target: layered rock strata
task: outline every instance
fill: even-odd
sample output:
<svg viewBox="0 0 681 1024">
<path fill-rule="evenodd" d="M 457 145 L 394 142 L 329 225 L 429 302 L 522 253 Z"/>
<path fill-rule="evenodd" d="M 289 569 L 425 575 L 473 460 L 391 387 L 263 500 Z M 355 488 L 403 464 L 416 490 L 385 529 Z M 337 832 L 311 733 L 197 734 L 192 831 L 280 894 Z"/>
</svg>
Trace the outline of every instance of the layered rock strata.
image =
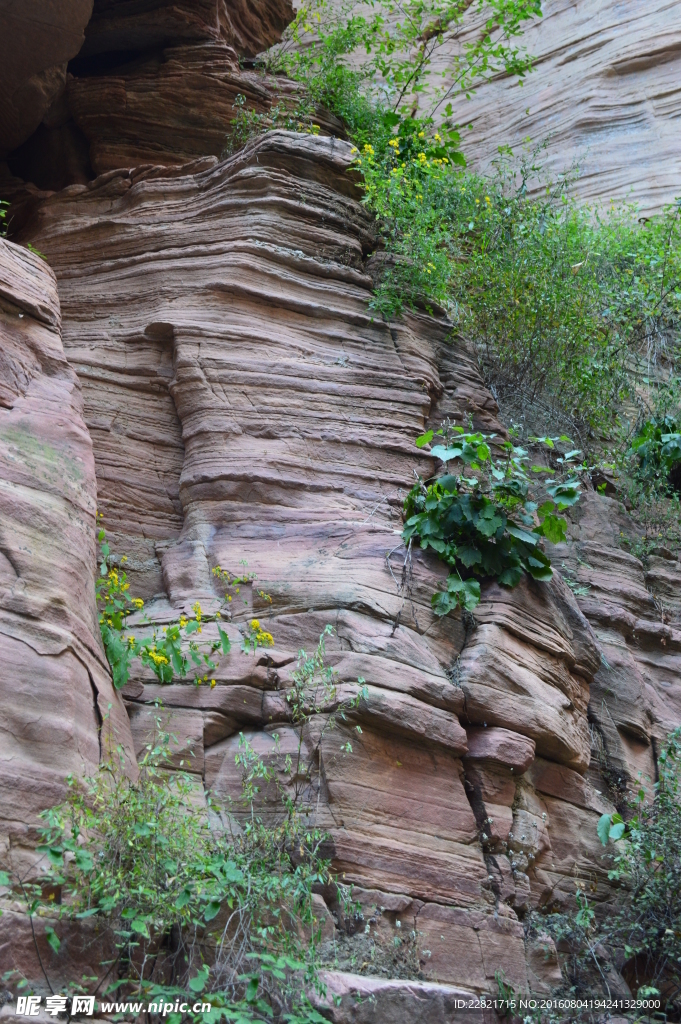
<svg viewBox="0 0 681 1024">
<path fill-rule="evenodd" d="M 101 758 L 120 745 L 132 770 L 135 763 L 128 720 L 120 696 L 115 694 L 101 646 L 94 597 L 96 482 L 91 440 L 83 419 L 82 393 L 75 373 L 65 358 L 60 334 L 61 318 L 55 276 L 39 255 L 0 239 L 0 867 L 10 873 L 14 883 L 27 878 L 34 863 L 40 811 L 64 799 L 67 775 L 93 774 Z M 26 918 L 6 903 L 0 942 L 0 969 L 38 973 L 35 950 Z"/>
<path fill-rule="evenodd" d="M 181 165 L 192 158 L 224 152 L 240 109 L 260 115 L 269 109 L 275 97 L 285 105 L 294 105 L 297 90 L 292 82 L 263 76 L 243 66 L 243 61 L 278 41 L 294 12 L 288 0 L 261 0 L 255 3 L 202 0 L 198 3 L 170 0 L 99 0 L 84 0 L 80 42 L 88 13 L 92 12 L 82 47 L 71 42 L 69 71 L 65 63 L 45 100 L 27 93 L 23 121 L 30 127 L 19 136 L 7 129 L 4 151 L 2 112 L 0 108 L 0 155 L 7 155 L 12 173 L 44 190 L 58 190 L 73 183 L 85 183 L 98 173 L 148 162 Z M 7 39 L 13 40 L 24 21 L 9 22 Z M 74 30 L 79 23 L 74 9 L 68 11 Z M 21 56 L 24 35 L 15 42 Z"/>
<path fill-rule="evenodd" d="M 681 618 L 678 601 L 681 573 L 677 553 L 660 548 L 643 561 L 632 553 L 642 538 L 617 496 L 602 496 L 591 492 L 574 509 L 567 543 L 556 548 L 553 556 L 575 588 L 579 606 L 592 624 L 603 655 L 591 687 L 589 712 L 595 743 L 595 761 L 606 780 L 612 798 L 621 803 L 627 790 L 643 788 L 649 791 L 656 780 L 657 755 L 668 734 L 681 723 Z"/>
<path fill-rule="evenodd" d="M 66 352 L 81 381 L 103 512 L 114 549 L 127 554 L 135 585 L 158 623 L 194 606 L 215 607 L 219 595 L 211 568 L 246 569 L 258 578 L 241 586 L 231 606 L 232 652 L 219 663 L 214 689 L 182 680 L 166 687 L 141 674 L 126 690 L 138 745 L 146 733 L 153 703 L 160 700 L 196 773 L 221 801 L 239 794 L 238 732 L 273 766 L 298 746 L 285 697 L 301 646 L 310 651 L 327 623 L 333 625 L 326 656 L 337 672 L 338 702 L 367 688 L 347 722 L 318 717 L 302 736 L 306 757 L 316 768 L 313 785 L 317 820 L 332 833 L 334 864 L 361 904 L 369 934 L 414 928 L 422 970 L 432 978 L 479 992 L 494 990 L 496 970 L 523 989 L 529 978 L 521 916 L 532 906 L 559 903 L 574 892 L 575 877 L 604 877 L 594 831 L 599 812 L 612 807 L 589 782 L 588 685 L 601 660 L 590 628 L 566 585 L 524 583 L 512 592 L 488 585 L 474 623 L 433 617 L 429 598 L 445 573 L 440 563 L 402 546 L 400 508 L 415 471 L 429 474 L 433 464 L 412 443 L 425 424 L 451 418 L 500 431 L 494 402 L 482 385 L 470 355 L 445 321 L 414 313 L 391 325 L 373 317 L 364 258 L 375 242 L 350 172 L 350 146 L 332 139 L 275 131 L 222 164 L 212 159 L 176 170 L 150 166 L 108 174 L 44 200 L 24 230 L 53 265 L 59 281 Z M 275 647 L 247 657 L 239 649 L 240 636 L 254 615 L 275 636 Z M 543 965 L 532 984 L 545 986 L 556 965 Z"/>
<path fill-rule="evenodd" d="M 502 75 L 478 87 L 470 100 L 460 99 L 455 105 L 455 119 L 467 128 L 462 134 L 465 151 L 474 166 L 488 171 L 499 157 L 499 145 L 511 146 L 517 155 L 528 148 L 528 138 L 534 147 L 546 145 L 533 159 L 543 165 L 546 179 L 556 181 L 559 175 L 580 170 L 576 188 L 582 198 L 607 205 L 612 198 L 640 204 L 641 212 L 649 215 L 678 197 L 681 168 L 677 128 L 681 105 L 681 21 L 676 0 L 650 0 L 646 4 L 608 0 L 549 0 L 542 4 L 543 16 L 528 23 L 519 44 L 536 57 L 535 67 L 519 87 L 514 78 Z M 464 31 L 464 38 L 471 38 L 482 27 L 476 14 Z M 449 50 L 446 45 L 433 70 L 443 69 Z"/>
</svg>

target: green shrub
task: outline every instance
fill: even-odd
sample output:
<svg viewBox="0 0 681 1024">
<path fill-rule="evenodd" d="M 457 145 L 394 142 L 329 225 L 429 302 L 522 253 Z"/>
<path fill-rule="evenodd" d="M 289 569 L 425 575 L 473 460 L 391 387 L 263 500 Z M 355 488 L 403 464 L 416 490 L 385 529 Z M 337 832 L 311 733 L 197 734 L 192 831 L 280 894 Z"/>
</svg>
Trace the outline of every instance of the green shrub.
<svg viewBox="0 0 681 1024">
<path fill-rule="evenodd" d="M 557 1020 L 595 1021 L 593 1010 L 579 1001 L 591 998 L 611 998 L 621 990 L 611 972 L 619 970 L 637 1000 L 660 999 L 662 1013 L 654 1015 L 654 1019 L 678 1020 L 681 1013 L 681 793 L 679 775 L 681 768 L 681 729 L 676 729 L 667 739 L 658 757 L 659 780 L 653 785 L 652 803 L 642 786 L 622 813 L 603 814 L 596 829 L 603 845 L 612 850 L 608 877 L 613 887 L 612 895 L 603 903 L 591 902 L 583 883 L 578 882 L 574 909 L 564 913 L 534 914 L 529 926 L 550 932 L 560 947 L 565 984 L 558 994 L 573 1000 L 573 1010 L 556 1018 L 550 1011 L 536 1013 L 537 1024 L 552 1024 Z"/>
<path fill-rule="evenodd" d="M 437 431 L 443 442 L 432 447 L 429 452 L 446 466 L 451 462 L 462 471 L 439 476 L 427 485 L 420 479 L 409 493 L 404 504 L 406 522 L 402 537 L 406 545 L 418 537 L 421 548 L 434 550 L 453 571 L 447 581 L 447 589 L 434 595 L 432 601 L 436 614 L 445 615 L 459 606 L 472 611 L 480 601 L 480 584 L 477 578 L 492 577 L 504 586 L 515 587 L 525 573 L 538 580 L 549 580 L 553 573 L 549 559 L 540 545 L 542 537 L 556 544 L 566 537 L 567 521 L 559 513 L 579 500 L 580 488 L 573 461 L 580 452 L 572 450 L 557 459 L 560 469 L 574 471 L 543 486 L 548 498 L 540 505 L 530 499 L 530 476 L 527 465 L 529 452 L 509 441 L 495 441 L 495 435 L 465 432 L 462 427 L 445 424 Z M 429 431 L 416 440 L 417 447 L 429 445 L 437 435 Z M 567 442 L 568 438 L 535 438 L 553 448 L 555 441 Z M 531 467 L 537 473 L 552 474 L 550 467 Z"/>
<path fill-rule="evenodd" d="M 640 997 L 659 993 L 667 1004 L 666 1013 L 678 1013 L 681 1009 L 681 793 L 679 775 L 681 768 L 681 727 L 670 735 L 657 760 L 659 779 L 653 786 L 654 800 L 648 803 L 644 788 L 640 789 L 629 806 L 630 818 L 625 822 L 620 815 L 602 815 L 597 832 L 604 844 L 620 841 L 609 876 L 612 881 L 621 884 L 616 905 L 600 927 L 601 938 L 612 949 L 622 949 L 625 962 L 623 970 Z"/>
<path fill-rule="evenodd" d="M 139 762 L 139 779 L 131 778 L 121 752 L 85 781 L 69 777 L 67 800 L 43 813 L 42 844 L 37 848 L 43 859 L 24 879 L 0 875 L 0 885 L 11 885 L 23 895 L 30 918 L 44 910 L 64 921 L 92 918 L 100 938 L 111 951 L 98 976 L 75 986 L 75 991 L 118 992 L 118 999 L 194 1003 L 198 994 L 213 1007 L 209 1013 L 173 1013 L 167 1019 L 173 1024 L 188 1020 L 251 1022 L 286 1021 L 290 1024 L 323 1024 L 324 1019 L 310 1002 L 312 993 L 323 994 L 320 922 L 314 916 L 313 894 L 317 887 L 335 887 L 342 906 L 349 910 L 348 892 L 335 880 L 323 851 L 330 837 L 316 825 L 310 792 L 315 766 L 304 753 L 303 732 L 313 716 L 323 714 L 322 736 L 367 696 L 361 679 L 358 697 L 338 703 L 335 674 L 325 663 L 326 627 L 312 656 L 300 651 L 291 689 L 286 694 L 298 743 L 297 756 L 267 765 L 241 735 L 236 762 L 242 773 L 242 797 L 222 808 L 203 793 L 187 770 L 192 754 L 178 772 L 168 770 L 174 738 L 160 730 L 160 718 Z M 61 928 L 57 922 L 46 931 L 52 950 L 59 951 Z M 268 804 L 267 817 L 260 816 L 263 796 Z M 352 753 L 348 741 L 342 751 Z"/>
</svg>

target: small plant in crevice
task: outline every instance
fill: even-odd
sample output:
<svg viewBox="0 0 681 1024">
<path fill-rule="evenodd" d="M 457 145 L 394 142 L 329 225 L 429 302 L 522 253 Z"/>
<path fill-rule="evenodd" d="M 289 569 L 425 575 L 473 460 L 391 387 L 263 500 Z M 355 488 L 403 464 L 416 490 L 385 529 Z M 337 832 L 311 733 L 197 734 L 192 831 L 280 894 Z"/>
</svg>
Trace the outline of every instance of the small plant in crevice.
<svg viewBox="0 0 681 1024">
<path fill-rule="evenodd" d="M 242 94 L 237 94 L 233 104 L 234 116 L 231 121 L 231 129 L 221 156 L 224 158 L 239 151 L 250 141 L 269 131 L 280 129 L 315 135 L 320 133 L 320 126 L 314 121 L 316 106 L 302 89 L 299 94 L 291 97 L 288 103 L 280 101 L 271 105 L 266 111 L 259 112 L 247 106 L 246 97 Z"/>
<path fill-rule="evenodd" d="M 581 487 L 574 461 L 580 451 L 572 450 L 557 459 L 563 473 L 552 480 L 553 470 L 545 466 L 528 466 L 528 451 L 512 442 L 445 423 L 437 432 L 429 431 L 417 438 L 416 445 L 423 449 L 437 437 L 439 443 L 431 447 L 429 454 L 439 459 L 447 467 L 452 464 L 457 468 L 426 482 L 419 479 L 407 496 L 404 505 L 405 525 L 402 536 L 405 544 L 417 537 L 422 548 L 434 550 L 452 570 L 445 590 L 434 595 L 431 602 L 437 615 L 445 615 L 458 607 L 471 612 L 480 601 L 480 579 L 491 578 L 508 587 L 515 587 L 525 574 L 539 580 L 550 580 L 554 571 L 541 545 L 542 537 L 555 544 L 566 538 L 567 521 L 560 513 L 579 500 Z M 549 476 L 542 486 L 547 498 L 540 504 L 532 498 L 532 474 Z M 569 442 L 568 437 L 535 439 L 553 448 L 556 442 Z"/>
<path fill-rule="evenodd" d="M 153 671 L 161 683 L 168 684 L 176 678 L 185 678 L 192 672 L 196 684 L 217 685 L 213 673 L 217 667 L 217 658 L 230 652 L 231 642 L 223 626 L 223 618 L 231 618 L 230 605 L 244 584 L 252 583 L 255 574 L 233 574 L 216 565 L 211 573 L 224 590 L 218 611 L 207 614 L 198 601 L 192 606 L 192 615 L 183 614 L 164 626 L 151 624 L 145 616 L 140 617 L 144 604 L 143 599 L 130 597 L 130 584 L 124 567 L 128 557 L 113 558 L 99 517 L 98 539 L 100 547 L 99 576 L 96 581 L 96 597 L 102 641 L 116 690 L 123 688 L 128 681 L 132 665 L 136 660 Z M 259 620 L 253 619 L 242 630 L 241 650 L 247 654 L 274 644 L 273 636 L 261 626 Z M 213 625 L 215 634 L 211 639 L 201 637 L 207 625 Z M 132 631 L 144 630 L 150 626 L 152 631 L 150 635 L 139 639 Z M 271 597 L 260 590 L 259 595 L 264 602 L 271 603 Z M 134 626 L 130 621 L 131 616 L 138 616 Z"/>
</svg>

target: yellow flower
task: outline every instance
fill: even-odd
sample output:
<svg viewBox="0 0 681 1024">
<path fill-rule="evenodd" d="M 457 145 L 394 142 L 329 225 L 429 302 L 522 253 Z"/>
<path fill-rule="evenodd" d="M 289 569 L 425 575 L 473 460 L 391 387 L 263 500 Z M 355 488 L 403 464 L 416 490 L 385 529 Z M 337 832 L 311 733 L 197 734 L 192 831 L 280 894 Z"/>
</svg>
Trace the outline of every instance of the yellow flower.
<svg viewBox="0 0 681 1024">
<path fill-rule="evenodd" d="M 181 629 L 185 627 L 186 626 L 188 621 L 185 617 L 181 616 L 179 621 L 179 625 Z"/>
<path fill-rule="evenodd" d="M 485 202 L 489 204 L 491 203 L 491 200 L 489 196 L 485 196 Z"/>
<path fill-rule="evenodd" d="M 394 139 L 389 140 L 389 145 L 395 149 L 397 151 L 399 151 L 399 140 L 396 138 L 392 138 Z"/>
<path fill-rule="evenodd" d="M 197 621 L 201 622 L 202 611 L 200 603 L 196 602 L 192 607 L 193 612 L 194 611 Z"/>
<path fill-rule="evenodd" d="M 476 204 L 479 204 L 480 202 L 480 200 L 476 198 L 475 201 Z"/>
<path fill-rule="evenodd" d="M 216 679 L 214 678 L 212 678 L 210 682 L 211 689 L 212 687 L 213 689 L 216 685 Z"/>
<path fill-rule="evenodd" d="M 436 133 L 434 137 L 436 141 L 441 143 L 442 141 L 442 139 L 438 132 Z"/>
<path fill-rule="evenodd" d="M 134 606 L 137 610 L 141 609 L 144 605 L 144 601 L 142 599 L 138 598 L 133 598 L 131 602 Z"/>
<path fill-rule="evenodd" d="M 230 603 L 232 600 L 232 596 L 227 596 L 227 599 Z"/>
<path fill-rule="evenodd" d="M 422 131 L 418 133 L 418 137 L 420 138 L 424 138 L 425 136 L 425 132 Z"/>
<path fill-rule="evenodd" d="M 251 625 L 252 629 L 257 630 L 260 628 L 260 624 L 258 620 L 256 619 L 252 619 L 251 621 Z"/>
<path fill-rule="evenodd" d="M 363 150 L 364 153 L 369 155 L 373 155 L 374 153 L 374 148 L 368 143 L 364 145 Z"/>
</svg>

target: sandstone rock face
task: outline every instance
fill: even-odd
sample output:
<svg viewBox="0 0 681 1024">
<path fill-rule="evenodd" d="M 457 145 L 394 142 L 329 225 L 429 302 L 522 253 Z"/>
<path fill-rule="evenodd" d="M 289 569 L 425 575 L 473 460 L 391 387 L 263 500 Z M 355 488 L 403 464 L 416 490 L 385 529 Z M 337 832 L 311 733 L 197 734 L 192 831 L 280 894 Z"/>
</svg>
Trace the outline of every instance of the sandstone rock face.
<svg viewBox="0 0 681 1024">
<path fill-rule="evenodd" d="M 630 526 L 617 503 L 590 492 L 575 509 L 568 543 L 551 553 L 571 586 L 557 572 L 549 585 L 526 580 L 513 591 L 487 583 L 474 616 L 434 618 L 429 599 L 446 574 L 438 560 L 401 544 L 401 506 L 416 472 L 427 476 L 434 466 L 413 439 L 444 418 L 503 434 L 495 401 L 483 386 L 471 353 L 446 320 L 414 311 L 392 324 L 373 316 L 367 260 L 377 241 L 350 167 L 351 147 L 337 139 L 276 131 L 219 163 L 239 93 L 260 111 L 271 103 L 270 85 L 236 60 L 274 42 L 291 12 L 285 0 L 249 5 L 212 0 L 96 0 L 84 47 L 48 122 L 87 138 L 96 180 L 84 173 L 56 195 L 28 189 L 14 211 L 20 237 L 45 253 L 59 285 L 41 260 L 12 245 L 0 249 L 5 340 L 0 355 L 0 649 L 11 669 L 3 696 L 14 778 L 19 764 L 24 817 L 7 810 L 10 851 L 27 857 L 36 810 L 58 798 L 65 773 L 94 765 L 114 737 L 141 752 L 157 715 L 177 739 L 172 765 L 189 767 L 197 786 L 237 808 L 243 779 L 237 758 L 245 742 L 273 769 L 281 787 L 301 787 L 310 818 L 328 831 L 334 867 L 361 909 L 351 921 L 330 892 L 315 897 L 326 940 L 354 934 L 382 950 L 406 941 L 411 980 L 328 975 L 334 1021 L 454 1021 L 467 994 L 495 993 L 498 970 L 519 991 L 547 992 L 559 979 L 556 950 L 548 936 L 525 937 L 523 920 L 531 909 L 569 906 L 577 880 L 588 878 L 597 900 L 610 893 L 596 824 L 643 772 L 654 778 L 655 746 L 681 718 L 678 672 L 681 568 L 675 559 L 657 555 L 645 569 L 620 543 Z M 184 678 L 164 687 L 142 670 L 125 687 L 126 717 L 102 661 L 92 590 L 95 494 L 114 551 L 128 555 L 132 584 L 160 625 L 200 604 L 213 611 L 221 598 L 214 567 L 250 575 L 234 593 L 225 625 L 232 645 L 207 687 Z M 301 648 L 311 651 L 328 624 L 326 661 L 334 669 L 335 697 L 301 732 L 292 721 L 288 697 Z M 244 655 L 239 644 L 254 615 L 275 638 L 275 646 Z M 281 790 L 270 784 L 260 794 L 263 816 L 280 814 Z M 556 0 L 537 32 L 577 14 Z M 310 775 L 292 780 L 285 763 L 300 756 Z M 496 83 L 479 92 L 479 105 L 505 85 Z M 563 140 L 571 138 L 574 121 L 564 116 Z"/>
<path fill-rule="evenodd" d="M 95 0 L 91 19 L 87 27 L 81 56 L 119 52 L 124 53 L 162 47 L 169 44 L 223 41 L 245 56 L 252 57 L 277 41 L 294 15 L 290 0 L 257 0 L 248 4 L 241 0 L 144 0 Z"/>
<path fill-rule="evenodd" d="M 24 231 L 47 255 L 59 278 L 66 352 L 81 381 L 103 512 L 114 550 L 128 554 L 135 585 L 159 623 L 198 600 L 212 608 L 217 597 L 213 566 L 257 573 L 231 604 L 232 652 L 220 661 L 214 689 L 183 681 L 164 687 L 142 673 L 125 690 L 137 745 L 143 741 L 153 701 L 161 698 L 190 765 L 220 801 L 240 794 L 239 731 L 264 760 L 279 768 L 300 743 L 285 698 L 300 646 L 311 650 L 327 622 L 335 628 L 326 655 L 336 671 L 337 705 L 362 693 L 345 722 L 316 718 L 301 738 L 304 758 L 316 767 L 312 789 L 318 819 L 332 834 L 334 864 L 345 882 L 405 907 L 400 916 L 417 932 L 421 967 L 428 977 L 476 991 L 493 991 L 498 968 L 520 989 L 528 985 L 523 930 L 517 915 L 532 905 L 566 899 L 575 888 L 570 876 L 586 854 L 561 831 L 579 822 L 595 836 L 596 798 L 583 775 L 590 761 L 586 715 L 590 680 L 600 661 L 595 639 L 569 590 L 560 583 L 486 588 L 474 630 L 458 618 L 434 619 L 429 598 L 445 571 L 439 563 L 401 545 L 401 502 L 415 471 L 430 472 L 430 460 L 412 444 L 419 432 L 445 415 L 500 431 L 495 408 L 465 347 L 444 322 L 415 313 L 392 325 L 373 318 L 363 256 L 373 247 L 372 227 L 357 200 L 347 143 L 276 131 L 222 164 L 213 160 L 173 170 L 150 166 L 108 174 L 44 200 Z M 254 614 L 275 637 L 275 647 L 247 657 L 239 649 L 240 633 Z M 566 790 L 545 798 L 528 777 L 537 755 L 567 778 Z M 265 808 L 275 814 L 278 796 L 265 794 Z"/>
<path fill-rule="evenodd" d="M 522 88 L 503 75 L 479 88 L 470 101 L 458 100 L 454 119 L 473 129 L 463 132 L 464 149 L 473 166 L 486 170 L 497 156 L 499 145 L 509 145 L 519 154 L 529 138 L 535 146 L 548 139 L 548 150 L 538 158 L 552 179 L 578 165 L 581 173 L 575 188 L 582 198 L 606 203 L 612 198 L 640 203 L 642 212 L 650 214 L 678 196 L 681 167 L 677 128 L 681 105 L 681 22 L 675 0 L 649 0 L 643 3 L 608 0 L 545 0 L 542 19 L 529 24 L 520 43 L 537 58 L 535 70 L 525 78 Z"/>
<path fill-rule="evenodd" d="M 567 544 L 557 547 L 555 557 L 563 560 L 578 592 L 578 604 L 591 623 L 603 656 L 591 687 L 589 714 L 598 731 L 596 758 L 613 795 L 622 794 L 628 787 L 649 789 L 656 778 L 656 754 L 668 734 L 681 722 L 681 688 L 678 683 L 681 651 L 681 618 L 677 607 L 681 567 L 671 551 L 649 557 L 647 570 L 641 561 L 626 550 L 639 537 L 622 504 L 615 498 L 589 493 L 575 510 Z"/>
<path fill-rule="evenodd" d="M 37 127 L 55 97 L 64 87 L 67 62 L 77 54 L 83 42 L 85 28 L 92 12 L 93 0 L 4 0 L 2 8 L 3 57 L 0 73 L 0 160 L 27 139 Z"/>
<path fill-rule="evenodd" d="M 70 184 L 85 183 L 97 173 L 147 162 L 179 165 L 205 154 L 219 155 L 225 150 L 240 104 L 260 114 L 271 106 L 274 88 L 284 103 L 296 87 L 289 81 L 268 79 L 239 66 L 239 59 L 252 56 L 275 43 L 294 14 L 289 0 L 261 0 L 255 3 L 208 0 L 176 2 L 171 0 L 101 0 L 82 2 L 92 16 L 86 28 L 84 45 L 76 44 L 67 56 L 76 58 L 68 66 L 50 70 L 51 90 L 41 105 L 33 98 L 33 107 L 21 115 L 27 127 L 20 137 L 9 137 L 3 155 L 30 136 L 23 146 L 8 156 L 11 172 L 45 190 L 58 190 Z"/>
<path fill-rule="evenodd" d="M 120 744 L 134 765 L 129 724 L 120 697 L 114 693 L 101 647 L 94 598 L 96 484 L 91 441 L 83 420 L 82 394 L 76 375 L 65 359 L 60 335 L 61 317 L 54 275 L 41 258 L 18 246 L 0 239 L 0 665 L 0 863 L 3 869 L 23 874 L 33 861 L 38 812 L 64 798 L 66 775 L 92 773 L 111 747 Z M 3 971 L 22 965 L 30 972 L 32 941 L 26 936 L 27 921 L 10 913 L 3 917 L 0 963 Z"/>
</svg>

